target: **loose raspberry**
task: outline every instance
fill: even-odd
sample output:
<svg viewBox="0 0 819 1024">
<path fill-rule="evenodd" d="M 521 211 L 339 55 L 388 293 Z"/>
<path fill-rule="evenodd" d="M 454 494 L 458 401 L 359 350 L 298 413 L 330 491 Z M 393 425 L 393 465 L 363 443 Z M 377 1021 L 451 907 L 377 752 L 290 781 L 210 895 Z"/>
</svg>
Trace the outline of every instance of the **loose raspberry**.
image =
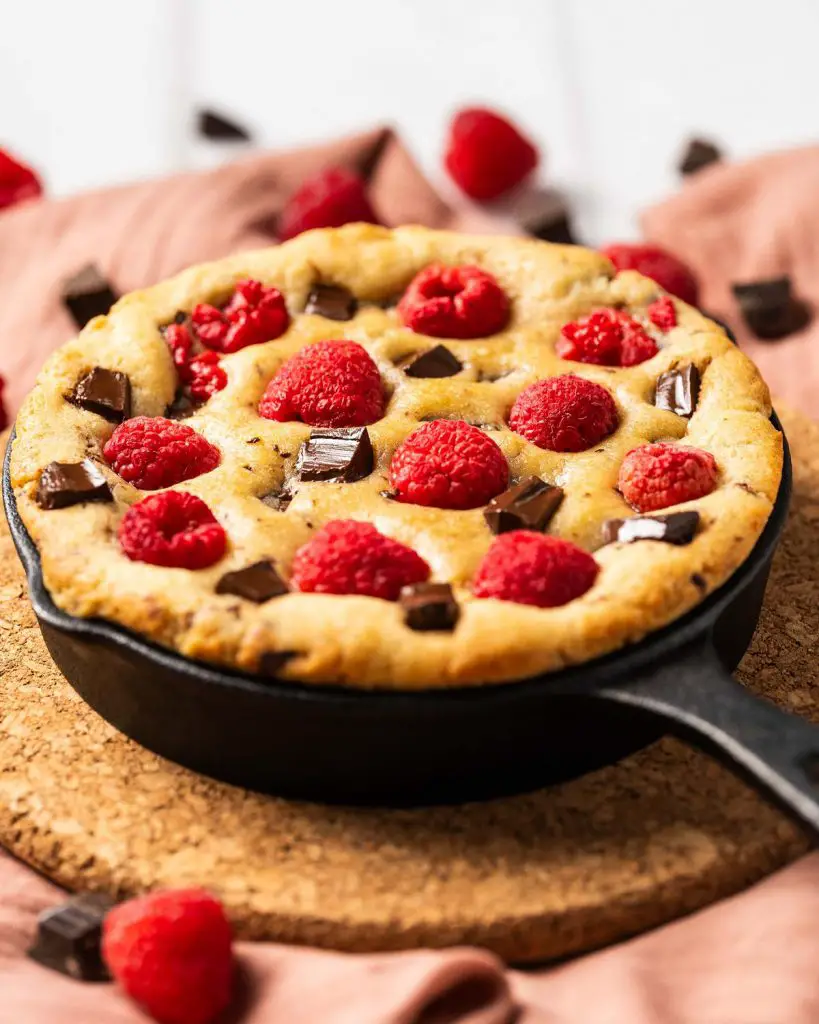
<svg viewBox="0 0 819 1024">
<path fill-rule="evenodd" d="M 362 177 L 343 167 L 332 167 L 306 180 L 288 200 L 281 214 L 278 225 L 279 239 L 286 240 L 310 229 L 342 226 L 350 222 L 380 223 L 367 195 L 365 182 Z"/>
<path fill-rule="evenodd" d="M 182 381 L 189 381 L 188 364 L 191 358 L 193 343 L 193 339 L 189 327 L 185 324 L 171 323 L 164 330 L 164 338 L 169 347 L 174 364 Z"/>
<path fill-rule="evenodd" d="M 154 892 L 115 906 L 107 915 L 103 924 L 102 953 L 111 973 L 127 994 L 161 1024 L 210 1024 L 230 1002 L 234 976 L 231 927 L 220 902 L 201 889 L 181 889 Z"/>
<path fill-rule="evenodd" d="M 609 391 L 597 384 L 580 377 L 570 374 L 536 382 L 522 391 L 518 396 L 512 408 L 509 419 L 511 429 L 538 447 L 559 452 L 580 452 L 596 445 L 615 430 L 619 421 L 616 405 Z"/>
<path fill-rule="evenodd" d="M 631 450 L 624 459 L 619 472 L 618 487 L 626 501 L 638 512 L 649 512 L 705 496 L 713 491 L 716 485 L 718 470 L 716 461 L 710 453 L 693 447 L 664 443 L 653 443 Z"/>
<path fill-rule="evenodd" d="M 690 269 L 672 254 L 654 245 L 621 243 L 609 245 L 601 250 L 602 254 L 608 258 L 618 270 L 634 270 L 653 280 L 670 293 L 692 305 L 697 305 L 698 295 L 698 283 Z"/>
<path fill-rule="evenodd" d="M 390 467 L 390 480 L 398 501 L 432 507 L 451 509 L 470 509 L 484 505 L 507 487 L 509 478 L 508 464 L 503 453 L 496 443 L 478 428 L 462 421 L 452 420 L 437 420 L 422 425 L 395 450 Z"/>
<path fill-rule="evenodd" d="M 189 388 L 191 396 L 194 400 L 204 402 L 227 385 L 227 375 L 224 369 L 219 365 L 220 357 L 216 352 L 206 351 L 190 360 L 186 368 L 186 375 L 189 382 Z"/>
<path fill-rule="evenodd" d="M 276 421 L 300 420 L 312 426 L 329 427 L 363 426 L 373 423 L 383 415 L 385 400 L 379 370 L 365 349 L 356 342 L 342 340 L 321 341 L 305 347 L 281 366 L 266 388 L 259 405 L 259 416 Z"/>
<path fill-rule="evenodd" d="M 649 319 L 655 326 L 665 331 L 669 330 L 677 326 L 677 313 L 672 299 L 667 296 L 663 296 L 648 305 L 646 312 Z"/>
<path fill-rule="evenodd" d="M 169 486 L 213 470 L 220 462 L 220 451 L 189 426 L 163 417 L 150 417 L 140 416 L 126 420 L 117 427 L 103 448 L 103 454 L 115 472 L 125 480 L 144 490 L 155 490 Z"/>
<path fill-rule="evenodd" d="M 622 311 L 607 308 L 597 310 L 575 321 L 562 326 L 561 335 L 556 344 L 556 352 L 562 359 L 607 366 L 633 366 L 646 360 L 658 353 L 657 345 L 638 322 Z"/>
<path fill-rule="evenodd" d="M 503 330 L 509 319 L 510 307 L 508 298 L 493 276 L 477 267 L 467 265 L 451 267 L 433 263 L 418 273 L 410 283 L 398 305 L 398 312 L 404 324 L 415 332 L 441 338 L 471 339 L 485 337 Z"/>
<path fill-rule="evenodd" d="M 593 584 L 600 570 L 594 558 L 583 549 L 566 540 L 525 530 L 516 530 L 503 534 L 495 539 L 478 567 L 473 583 L 473 594 L 479 598 L 492 598 L 543 607 L 554 607 L 563 605 L 585 593 Z"/>
<path fill-rule="evenodd" d="M 426 581 L 430 573 L 429 566 L 415 551 L 380 533 L 372 524 L 350 520 L 336 520 L 328 523 L 297 551 L 292 562 L 291 577 L 293 585 L 304 592 L 365 595 L 393 601 L 397 599 L 403 586 Z"/>
<path fill-rule="evenodd" d="M 450 126 L 444 161 L 449 174 L 465 193 L 479 201 L 494 199 L 518 184 L 536 167 L 539 157 L 537 149 L 509 120 L 486 108 L 466 108 L 457 113 Z"/>
<path fill-rule="evenodd" d="M 248 346 L 258 344 L 278 338 L 289 326 L 289 317 L 283 297 L 276 288 L 263 286 L 260 282 L 253 280 L 244 280 L 237 283 L 234 294 L 226 305 L 220 308 L 207 303 L 199 303 L 190 315 L 198 338 L 207 348 L 223 353 L 232 353 Z"/>
<path fill-rule="evenodd" d="M 42 185 L 38 177 L 32 169 L 14 159 L 9 153 L 0 148 L 0 209 L 6 208 L 28 199 L 37 197 L 42 194 Z"/>
<path fill-rule="evenodd" d="M 199 498 L 187 492 L 177 491 L 164 491 L 137 502 L 128 509 L 120 523 L 118 534 L 121 547 L 129 559 L 173 568 L 200 569 L 212 565 L 223 556 L 226 546 L 226 534 L 206 504 Z"/>
</svg>

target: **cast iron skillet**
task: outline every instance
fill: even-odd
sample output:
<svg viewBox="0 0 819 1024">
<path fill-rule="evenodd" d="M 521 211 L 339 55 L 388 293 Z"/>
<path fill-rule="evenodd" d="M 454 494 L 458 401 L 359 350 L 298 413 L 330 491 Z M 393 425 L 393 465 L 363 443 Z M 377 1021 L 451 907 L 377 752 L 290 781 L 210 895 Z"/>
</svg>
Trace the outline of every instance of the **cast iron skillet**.
<svg viewBox="0 0 819 1024">
<path fill-rule="evenodd" d="M 639 643 L 579 667 L 511 684 L 407 694 L 354 691 L 262 680 L 182 658 L 106 621 L 77 619 L 58 610 L 44 587 L 38 554 L 17 512 L 6 455 L 2 490 L 12 536 L 27 573 L 32 603 L 52 658 L 81 697 L 114 726 L 152 751 L 204 774 L 242 786 L 292 798 L 351 804 L 418 805 L 479 799 L 537 788 L 613 762 L 669 731 L 720 757 L 815 833 L 819 833 L 819 803 L 813 779 L 819 778 L 819 729 L 751 694 L 728 675 L 746 650 L 757 623 L 773 554 L 785 521 L 791 486 L 791 466 L 786 444 L 783 478 L 771 519 L 749 558 L 726 584 L 685 617 Z"/>
</svg>

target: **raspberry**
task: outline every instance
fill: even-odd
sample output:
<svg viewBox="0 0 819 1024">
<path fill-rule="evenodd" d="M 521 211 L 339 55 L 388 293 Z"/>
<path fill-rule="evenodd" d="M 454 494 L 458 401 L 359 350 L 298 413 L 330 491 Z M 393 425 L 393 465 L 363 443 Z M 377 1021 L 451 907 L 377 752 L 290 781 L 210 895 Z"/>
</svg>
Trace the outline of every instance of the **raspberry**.
<svg viewBox="0 0 819 1024">
<path fill-rule="evenodd" d="M 103 448 L 103 454 L 115 472 L 125 480 L 144 490 L 157 490 L 208 472 L 220 463 L 220 451 L 189 426 L 161 417 L 138 416 L 127 420 L 118 425 Z"/>
<path fill-rule="evenodd" d="M 672 299 L 667 296 L 663 296 L 650 304 L 646 309 L 646 313 L 651 323 L 662 330 L 666 331 L 671 329 L 677 325 L 677 313 Z"/>
<path fill-rule="evenodd" d="M 486 108 L 466 108 L 457 113 L 450 126 L 444 161 L 449 174 L 464 192 L 474 199 L 482 201 L 494 199 L 518 184 L 536 167 L 539 158 L 538 151 L 509 120 Z"/>
<path fill-rule="evenodd" d="M 33 170 L 29 167 L 17 161 L 6 152 L 0 148 L 0 210 L 27 199 L 38 197 L 42 194 L 42 184 Z"/>
<path fill-rule="evenodd" d="M 646 333 L 640 324 L 622 311 L 604 308 L 566 324 L 561 329 L 561 335 L 556 344 L 556 352 L 563 359 L 608 366 L 633 366 L 650 358 L 658 352 L 657 344 Z"/>
<path fill-rule="evenodd" d="M 398 305 L 398 312 L 404 324 L 415 332 L 435 337 L 465 339 L 485 337 L 501 331 L 507 324 L 509 317 L 509 300 L 493 276 L 477 267 L 467 265 L 450 267 L 433 263 L 418 273 L 410 283 Z"/>
<path fill-rule="evenodd" d="M 710 453 L 693 447 L 664 443 L 653 443 L 634 449 L 627 454 L 621 465 L 618 478 L 618 487 L 626 501 L 638 512 L 650 512 L 707 495 L 715 488 L 718 470 L 716 461 Z"/>
<path fill-rule="evenodd" d="M 189 382 L 189 389 L 193 399 L 204 402 L 227 385 L 227 375 L 224 369 L 219 365 L 220 361 L 219 355 L 212 351 L 206 351 L 191 359 L 186 369 L 186 375 Z"/>
<path fill-rule="evenodd" d="M 185 381 L 189 380 L 188 366 L 191 356 L 193 344 L 193 339 L 187 324 L 170 323 L 164 330 L 164 338 L 169 347 L 173 360 L 181 380 Z"/>
<path fill-rule="evenodd" d="M 583 549 L 566 540 L 525 530 L 516 530 L 503 534 L 495 539 L 478 567 L 473 583 L 473 594 L 479 598 L 492 598 L 543 607 L 554 607 L 565 604 L 585 593 L 593 584 L 600 570 L 595 559 Z"/>
<path fill-rule="evenodd" d="M 478 428 L 462 421 L 450 420 L 437 420 L 422 425 L 395 450 L 390 467 L 390 481 L 399 501 L 432 507 L 461 510 L 475 508 L 485 504 L 507 487 L 509 476 L 507 460 L 496 443 Z"/>
<path fill-rule="evenodd" d="M 518 396 L 512 408 L 509 419 L 510 428 L 538 447 L 559 452 L 579 452 L 596 445 L 615 430 L 619 421 L 616 405 L 609 391 L 597 384 L 580 377 L 570 374 L 536 382 L 522 391 Z"/>
<path fill-rule="evenodd" d="M 256 280 L 249 279 L 237 282 L 233 296 L 225 306 L 219 308 L 207 303 L 199 303 L 190 315 L 198 338 L 208 348 L 223 353 L 232 353 L 248 346 L 262 343 L 277 338 L 283 334 L 289 325 L 289 317 L 283 296 L 275 287 L 265 287 Z"/>
<path fill-rule="evenodd" d="M 363 426 L 373 423 L 383 415 L 385 400 L 378 368 L 364 348 L 356 342 L 341 340 L 329 340 L 315 343 L 305 347 L 283 364 L 269 383 L 259 404 L 259 414 L 264 418 L 280 421 L 299 420 L 312 426 L 327 427 Z"/>
<path fill-rule="evenodd" d="M 328 523 L 295 553 L 291 571 L 292 582 L 302 592 L 367 595 L 393 601 L 397 599 L 403 586 L 426 581 L 430 573 L 429 566 L 415 551 L 379 532 L 372 524 L 349 520 L 336 520 Z"/>
<path fill-rule="evenodd" d="M 186 491 L 165 491 L 136 502 L 126 512 L 119 526 L 118 535 L 121 547 L 129 559 L 168 567 L 195 569 L 205 568 L 220 560 L 227 545 L 225 531 L 202 500 Z"/>
<path fill-rule="evenodd" d="M 621 243 L 606 246 L 601 251 L 614 265 L 618 271 L 627 270 L 634 270 L 653 280 L 670 293 L 692 305 L 697 305 L 698 295 L 698 282 L 688 267 L 672 254 L 654 245 Z"/>
<path fill-rule="evenodd" d="M 209 1024 L 230 1002 L 234 973 L 231 927 L 220 902 L 201 889 L 181 889 L 154 892 L 115 906 L 106 916 L 103 926 L 102 953 L 111 973 L 127 994 L 161 1024 Z"/>
<path fill-rule="evenodd" d="M 367 195 L 364 178 L 343 167 L 332 167 L 306 180 L 296 192 L 288 199 L 280 216 L 278 227 L 279 239 L 286 240 L 312 228 L 337 227 L 352 222 L 380 223 Z"/>
</svg>

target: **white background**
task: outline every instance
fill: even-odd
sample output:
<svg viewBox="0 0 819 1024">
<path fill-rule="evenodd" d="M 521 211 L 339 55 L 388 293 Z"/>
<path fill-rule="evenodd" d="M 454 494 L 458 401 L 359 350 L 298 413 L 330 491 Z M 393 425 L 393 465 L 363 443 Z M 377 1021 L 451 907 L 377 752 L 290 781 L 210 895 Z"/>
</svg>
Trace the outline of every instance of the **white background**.
<svg viewBox="0 0 819 1024">
<path fill-rule="evenodd" d="M 482 100 L 511 112 L 546 151 L 544 178 L 572 191 L 583 236 L 593 243 L 636 234 L 635 211 L 676 187 L 675 164 L 682 141 L 692 132 L 712 136 L 737 158 L 778 147 L 811 142 L 819 136 L 819 2 L 812 0 L 510 0 L 0 0 L 0 141 L 44 171 L 51 192 L 59 193 L 197 166 L 213 158 L 192 135 L 192 112 L 199 105 L 212 105 L 254 128 L 260 145 L 284 147 L 386 122 L 396 124 L 432 179 L 439 180 L 442 139 L 448 114 L 463 103 Z"/>
</svg>

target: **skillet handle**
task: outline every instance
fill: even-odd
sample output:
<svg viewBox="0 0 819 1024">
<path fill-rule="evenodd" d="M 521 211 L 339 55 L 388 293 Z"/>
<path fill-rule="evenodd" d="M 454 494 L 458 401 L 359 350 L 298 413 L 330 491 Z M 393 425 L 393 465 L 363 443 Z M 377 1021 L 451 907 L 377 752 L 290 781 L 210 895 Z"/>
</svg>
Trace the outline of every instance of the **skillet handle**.
<svg viewBox="0 0 819 1024">
<path fill-rule="evenodd" d="M 819 727 L 755 695 L 731 677 L 721 664 L 710 639 L 693 642 L 681 651 L 673 663 L 647 672 L 632 682 L 601 688 L 598 693 L 601 698 L 634 707 L 663 719 L 670 732 L 690 741 L 697 747 L 714 755 L 770 798 L 806 829 L 815 842 L 819 842 Z"/>
</svg>

